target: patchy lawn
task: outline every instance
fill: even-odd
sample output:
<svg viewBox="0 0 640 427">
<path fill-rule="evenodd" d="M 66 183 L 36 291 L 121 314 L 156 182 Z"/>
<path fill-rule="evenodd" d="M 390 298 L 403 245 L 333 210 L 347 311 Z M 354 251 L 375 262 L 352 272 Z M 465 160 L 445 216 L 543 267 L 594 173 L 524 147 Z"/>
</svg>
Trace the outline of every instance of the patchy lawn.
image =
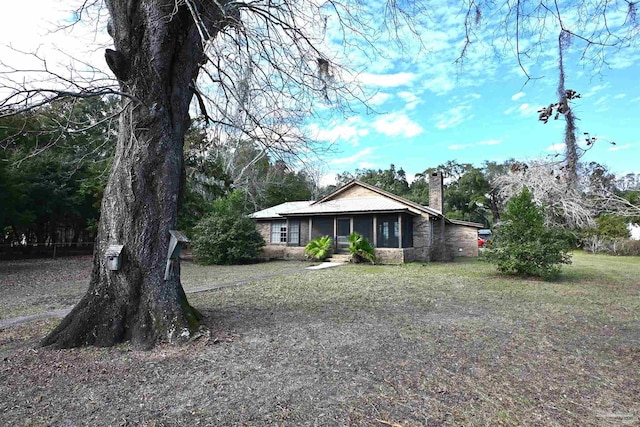
<svg viewBox="0 0 640 427">
<path fill-rule="evenodd" d="M 123 345 L 116 348 L 47 351 L 35 348 L 38 339 L 54 326 L 56 321 L 38 321 L 0 331 L 0 425 L 245 425 L 458 426 L 462 425 L 637 426 L 640 419 L 640 258 L 617 258 L 577 253 L 558 283 L 498 277 L 491 266 L 475 260 L 444 264 L 389 266 L 349 265 L 333 269 L 309 271 L 300 263 L 273 263 L 239 267 L 202 267 L 183 263 L 183 281 L 187 289 L 269 276 L 253 283 L 189 295 L 190 302 L 204 313 L 211 330 L 185 347 L 160 346 L 147 353 Z M 56 289 L 70 290 L 73 277 L 87 275 L 90 261 L 75 263 L 79 270 L 55 266 L 65 259 L 46 266 L 51 278 L 37 291 L 44 296 L 58 295 Z M 5 264 L 0 264 L 1 308 L 11 307 L 9 300 L 25 298 L 19 290 L 6 285 Z M 83 281 L 74 294 L 78 299 L 87 285 Z M 57 307 L 59 302 L 44 302 L 37 307 Z"/>
<path fill-rule="evenodd" d="M 0 261 L 0 319 L 36 314 L 40 312 L 59 309 L 74 305 L 87 290 L 91 268 L 91 256 L 82 256 L 54 259 L 32 259 L 9 261 Z"/>
<path fill-rule="evenodd" d="M 0 320 L 31 315 L 43 312 L 67 308 L 74 305 L 87 291 L 92 265 L 92 256 L 82 256 L 54 259 L 0 261 Z M 183 261 L 183 286 L 186 292 L 197 292 L 212 285 L 224 287 L 242 284 L 249 280 L 286 274 L 291 271 L 299 270 L 313 264 L 298 262 L 277 262 L 254 264 L 243 266 L 203 266 Z"/>
</svg>

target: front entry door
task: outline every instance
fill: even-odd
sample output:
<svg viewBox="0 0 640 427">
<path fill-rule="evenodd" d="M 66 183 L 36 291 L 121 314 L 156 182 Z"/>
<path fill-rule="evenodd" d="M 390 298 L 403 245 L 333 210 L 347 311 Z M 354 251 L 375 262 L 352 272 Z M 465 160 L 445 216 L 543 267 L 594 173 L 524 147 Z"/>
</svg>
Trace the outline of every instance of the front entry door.
<svg viewBox="0 0 640 427">
<path fill-rule="evenodd" d="M 337 251 L 345 251 L 349 245 L 348 241 L 348 237 L 351 233 L 351 218 L 339 218 L 337 221 Z"/>
</svg>

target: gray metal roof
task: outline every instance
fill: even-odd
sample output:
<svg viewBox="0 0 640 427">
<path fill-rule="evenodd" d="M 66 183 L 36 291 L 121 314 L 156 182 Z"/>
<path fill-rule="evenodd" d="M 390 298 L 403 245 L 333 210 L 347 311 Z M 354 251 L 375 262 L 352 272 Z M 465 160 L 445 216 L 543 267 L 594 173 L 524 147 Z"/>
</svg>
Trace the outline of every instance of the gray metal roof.
<svg viewBox="0 0 640 427">
<path fill-rule="evenodd" d="M 286 216 L 316 215 L 377 212 L 391 212 L 406 211 L 419 215 L 419 211 L 397 201 L 388 198 L 378 197 L 368 197 L 366 198 L 349 198 L 329 200 L 286 212 L 278 212 Z"/>
<path fill-rule="evenodd" d="M 251 218 L 256 219 L 262 219 L 285 218 L 279 214 L 285 214 L 289 212 L 294 211 L 308 206 L 314 201 L 296 201 L 292 202 L 286 202 L 254 213 L 250 215 Z"/>
<path fill-rule="evenodd" d="M 453 224 L 458 225 L 468 226 L 480 229 L 485 226 L 483 224 L 472 222 L 459 220 L 451 219 L 447 219 L 447 221 Z"/>
<path fill-rule="evenodd" d="M 423 206 L 375 187 L 356 180 L 354 180 L 318 201 L 288 202 L 256 212 L 249 217 L 256 219 L 280 219 L 293 216 L 334 215 L 361 213 L 387 213 L 406 212 L 417 215 L 424 213 L 437 217 L 443 217 L 442 213 L 427 206 Z M 354 186 L 360 186 L 368 189 L 380 195 L 380 197 L 363 197 L 333 198 Z"/>
</svg>

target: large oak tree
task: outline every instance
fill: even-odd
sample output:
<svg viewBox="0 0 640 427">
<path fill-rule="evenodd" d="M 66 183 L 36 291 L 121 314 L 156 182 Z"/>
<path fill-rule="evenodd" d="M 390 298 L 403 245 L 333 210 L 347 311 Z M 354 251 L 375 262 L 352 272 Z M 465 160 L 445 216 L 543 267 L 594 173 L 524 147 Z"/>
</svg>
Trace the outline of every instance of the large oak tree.
<svg viewBox="0 0 640 427">
<path fill-rule="evenodd" d="M 185 133 L 190 125 L 189 107 L 195 94 L 204 119 L 241 137 L 262 142 L 264 149 L 270 149 L 283 157 L 296 154 L 297 144 L 306 142 L 301 135 L 292 135 L 303 105 L 316 93 L 319 100 L 328 101 L 343 89 L 332 87 L 335 80 L 330 63 L 314 45 L 314 29 L 304 24 L 317 22 L 318 16 L 309 13 L 294 2 L 238 3 L 232 1 L 108 0 L 106 4 L 110 17 L 107 27 L 115 48 L 106 49 L 105 60 L 118 81 L 117 93 L 122 97 L 118 139 L 113 166 L 104 194 L 89 290 L 72 311 L 42 342 L 43 346 L 68 347 L 87 345 L 107 346 L 128 340 L 141 347 L 149 347 L 160 341 L 186 342 L 199 325 L 200 315 L 188 302 L 180 281 L 179 264 L 174 263 L 167 279 L 165 273 L 171 230 L 176 229 Z M 222 88 L 214 99 L 198 88 L 198 74 L 205 68 L 211 84 L 217 84 Z M 108 268 L 106 253 L 110 245 L 122 245 L 121 268 L 115 271 Z M 250 93 L 259 82 L 263 82 L 259 95 Z M 283 105 L 289 106 L 295 113 L 276 110 Z"/>
<path fill-rule="evenodd" d="M 51 74 L 62 86 L 37 87 L 14 80 L 12 91 L 0 104 L 0 116 L 39 105 L 58 98 L 116 93 L 122 96 L 119 135 L 112 169 L 104 195 L 99 232 L 89 290 L 75 308 L 42 342 L 48 346 L 111 345 L 128 339 L 141 346 L 150 346 L 162 340 L 185 342 L 198 326 L 198 314 L 189 304 L 183 291 L 177 264 L 168 280 L 163 279 L 171 229 L 175 228 L 180 189 L 184 135 L 189 126 L 189 110 L 194 94 L 201 113 L 217 134 L 214 140 L 224 143 L 248 141 L 280 154 L 279 158 L 293 157 L 310 147 L 297 144 L 310 142 L 299 130 L 304 117 L 311 112 L 314 100 L 332 107 L 341 105 L 341 99 L 358 97 L 356 92 L 340 83 L 343 71 L 336 62 L 348 51 L 373 58 L 385 51 L 376 49 L 374 39 L 387 32 L 402 40 L 409 36 L 420 40 L 422 29 L 439 23 L 429 20 L 434 8 L 444 5 L 432 1 L 363 3 L 359 1 L 268 0 L 244 1 L 218 0 L 104 0 L 110 19 L 107 29 L 114 42 L 104 56 L 117 80 L 117 86 L 95 87 L 95 78 L 77 82 L 78 73 L 71 72 L 69 77 Z M 622 46 L 636 33 L 620 24 L 620 10 L 635 19 L 635 3 L 594 1 L 584 2 L 530 1 L 514 0 L 498 3 L 469 0 L 460 4 L 461 64 L 477 39 L 485 39 L 478 25 L 486 15 L 489 24 L 481 29 L 495 35 L 495 45 L 512 47 L 524 71 L 523 58 L 535 57 L 535 44 L 522 49 L 519 40 L 537 34 L 539 41 L 551 34 L 586 42 L 588 54 Z M 124 245 L 122 267 L 117 272 L 106 269 L 105 252 L 110 244 Z M 343 55 L 328 55 L 325 50 L 327 28 L 336 32 L 334 38 L 343 50 Z M 82 8 L 101 7 L 102 1 L 84 2 Z M 608 23 L 607 14 L 617 16 L 615 29 Z M 579 16 L 568 24 L 566 14 Z M 46 61 L 42 61 L 43 71 L 48 72 Z M 15 75 L 11 69 L 1 77 Z"/>
</svg>

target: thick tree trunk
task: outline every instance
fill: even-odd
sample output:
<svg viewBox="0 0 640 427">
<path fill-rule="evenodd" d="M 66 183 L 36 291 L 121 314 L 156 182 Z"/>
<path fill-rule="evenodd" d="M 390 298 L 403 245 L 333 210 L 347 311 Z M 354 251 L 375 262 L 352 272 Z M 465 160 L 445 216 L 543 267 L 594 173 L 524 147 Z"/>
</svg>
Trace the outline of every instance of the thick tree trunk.
<svg viewBox="0 0 640 427">
<path fill-rule="evenodd" d="M 109 180 L 103 198 L 98 240 L 94 255 L 92 275 L 88 292 L 66 318 L 42 342 L 43 346 L 70 347 L 86 345 L 109 346 L 128 339 L 138 346 L 149 347 L 160 341 L 181 342 L 187 340 L 199 323 L 199 315 L 188 303 L 180 281 L 179 267 L 165 282 L 164 275 L 171 230 L 176 228 L 177 206 L 183 157 L 184 134 L 189 125 L 188 110 L 192 95 L 189 84 L 196 78 L 203 56 L 200 34 L 187 7 L 172 0 L 108 0 L 107 4 L 112 18 L 109 29 L 117 52 L 108 52 L 107 61 L 120 81 L 122 91 L 131 95 L 132 99 L 124 97 L 122 101 L 126 108 L 121 116 L 117 148 Z M 107 269 L 105 252 L 110 244 L 123 245 L 121 269 L 113 272 Z"/>
</svg>

